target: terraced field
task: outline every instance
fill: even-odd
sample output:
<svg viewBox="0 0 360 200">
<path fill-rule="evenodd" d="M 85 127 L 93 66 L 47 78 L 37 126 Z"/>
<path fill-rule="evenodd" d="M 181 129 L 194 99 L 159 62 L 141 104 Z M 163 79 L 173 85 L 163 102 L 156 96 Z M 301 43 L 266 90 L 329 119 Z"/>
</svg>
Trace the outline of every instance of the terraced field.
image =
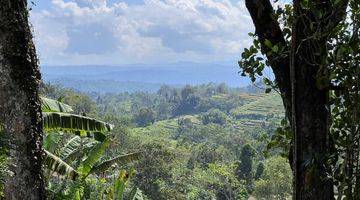
<svg viewBox="0 0 360 200">
<path fill-rule="evenodd" d="M 284 111 L 282 104 L 281 97 L 275 93 L 269 94 L 239 94 L 239 97 L 245 104 L 231 110 L 229 114 L 229 120 L 223 127 L 223 129 L 233 134 L 237 134 L 241 135 L 245 133 L 257 131 L 262 129 L 265 130 L 270 125 L 277 125 L 284 116 Z M 201 113 L 194 115 L 186 115 L 171 119 L 156 122 L 152 125 L 141 128 L 133 128 L 132 133 L 140 137 L 156 137 L 165 139 L 169 139 L 176 134 L 179 127 L 178 121 L 185 118 L 190 119 L 194 126 L 203 126 L 200 117 Z M 227 96 L 223 95 L 218 95 L 211 98 L 218 98 L 216 99 L 226 100 Z"/>
</svg>

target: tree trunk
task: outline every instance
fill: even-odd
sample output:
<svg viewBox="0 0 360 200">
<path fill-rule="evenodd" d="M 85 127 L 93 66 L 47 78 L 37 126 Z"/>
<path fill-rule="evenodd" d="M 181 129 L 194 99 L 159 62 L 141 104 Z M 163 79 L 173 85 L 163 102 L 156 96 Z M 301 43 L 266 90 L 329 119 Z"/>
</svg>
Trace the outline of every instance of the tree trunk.
<svg viewBox="0 0 360 200">
<path fill-rule="evenodd" d="M 5 189 L 5 199 L 28 199 L 32 200 L 45 199 L 45 192 L 42 171 L 42 121 L 41 108 L 38 91 L 41 76 L 39 70 L 36 54 L 28 21 L 27 0 L 1 0 L 0 5 L 0 72 L 0 122 L 2 122 L 5 134 L 9 139 L 8 146 L 10 162 L 9 168 L 12 173 L 6 180 Z"/>
<path fill-rule="evenodd" d="M 305 6 L 301 4 L 300 0 L 294 0 L 294 17 L 295 21 L 292 32 L 292 51 L 290 60 L 292 91 L 292 107 L 293 111 L 292 122 L 294 135 L 293 140 L 294 148 L 294 160 L 293 164 L 294 174 L 294 199 L 304 200 L 305 199 L 329 200 L 334 199 L 334 188 L 332 180 L 328 177 L 330 170 L 327 160 L 330 153 L 331 145 L 329 142 L 330 115 L 328 86 L 329 82 L 328 72 L 326 72 L 327 46 L 328 33 L 337 25 L 333 22 L 343 19 L 328 17 L 337 15 L 342 12 L 332 7 L 331 1 L 312 1 L 310 6 Z"/>
<path fill-rule="evenodd" d="M 328 91 L 324 89 L 320 89 L 317 85 L 317 75 L 321 65 L 316 63 L 321 60 L 313 60 L 313 56 L 317 53 L 326 57 L 322 51 L 325 47 L 326 41 L 316 41 L 310 40 L 306 41 L 309 35 L 303 34 L 304 27 L 300 21 L 295 27 L 293 36 L 293 40 L 296 51 L 293 56 L 294 68 L 294 82 L 293 111 L 293 125 L 294 136 L 293 140 L 294 148 L 294 159 L 293 168 L 295 171 L 295 190 L 294 199 L 306 199 L 329 200 L 334 199 L 333 186 L 332 182 L 327 177 L 328 170 L 326 164 L 328 153 L 330 148 L 329 143 L 329 120 L 328 99 Z"/>
<path fill-rule="evenodd" d="M 326 44 L 328 35 L 338 24 L 345 17 L 348 0 L 339 1 L 336 5 L 329 0 L 319 0 L 307 1 L 300 4 L 300 0 L 294 0 L 294 16 L 295 22 L 292 32 L 292 46 L 288 47 L 283 35 L 282 31 L 275 17 L 275 13 L 269 0 L 246 0 L 246 6 L 249 11 L 256 29 L 255 33 L 258 37 L 263 51 L 267 57 L 275 76 L 276 81 L 281 93 L 287 117 L 290 121 L 294 133 L 292 151 L 289 157 L 290 163 L 294 172 L 294 199 L 301 200 L 309 199 L 324 200 L 334 199 L 333 185 L 332 181 L 328 179 L 328 167 L 326 161 L 330 149 L 329 138 L 329 120 L 330 116 L 328 104 L 328 89 L 320 84 L 328 81 L 325 64 L 327 56 Z M 271 49 L 266 44 L 267 39 L 274 45 L 282 46 L 292 51 L 291 55 L 285 56 L 278 58 L 271 53 Z"/>
</svg>

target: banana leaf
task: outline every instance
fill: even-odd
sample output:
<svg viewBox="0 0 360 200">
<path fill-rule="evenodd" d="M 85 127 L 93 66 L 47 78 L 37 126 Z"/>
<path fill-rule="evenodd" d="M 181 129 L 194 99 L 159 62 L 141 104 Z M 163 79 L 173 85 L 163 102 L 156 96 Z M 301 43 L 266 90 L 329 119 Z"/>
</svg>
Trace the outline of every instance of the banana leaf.
<svg viewBox="0 0 360 200">
<path fill-rule="evenodd" d="M 109 168 L 114 164 L 116 163 L 120 164 L 122 163 L 124 164 L 132 162 L 138 160 L 141 154 L 140 152 L 136 152 L 138 153 L 134 153 L 123 155 L 121 155 L 109 160 L 105 161 L 102 163 L 92 168 L 90 172 L 91 174 L 96 173 L 100 173 L 105 171 Z"/>
<path fill-rule="evenodd" d="M 115 199 L 117 200 L 121 200 L 123 199 L 123 195 L 124 193 L 125 187 L 129 179 L 129 175 L 125 170 L 121 170 L 117 179 L 115 182 L 114 187 Z"/>
<path fill-rule="evenodd" d="M 63 177 L 66 177 L 72 180 L 75 180 L 78 175 L 78 173 L 69 165 L 58 157 L 49 152 L 45 150 L 46 156 L 44 162 L 47 167 L 51 172 Z"/>
<path fill-rule="evenodd" d="M 97 143 L 98 142 L 92 142 L 88 140 L 84 140 L 83 143 L 83 147 L 82 149 L 80 148 L 81 144 L 81 139 L 79 136 L 75 136 L 67 142 L 63 148 L 61 150 L 60 156 L 62 160 L 68 163 L 70 163 L 76 159 L 76 158 L 81 157 L 89 152 Z"/>
<path fill-rule="evenodd" d="M 84 177 L 88 176 L 92 168 L 101 157 L 104 153 L 106 149 L 107 149 L 111 142 L 110 138 L 107 137 L 103 142 L 99 143 L 95 146 L 93 148 L 89 153 L 88 156 L 79 168 L 79 170 Z"/>
<path fill-rule="evenodd" d="M 68 105 L 55 100 L 43 97 L 41 97 L 41 108 L 43 112 L 57 112 L 68 113 L 73 112 L 73 111 L 72 107 Z"/>
<path fill-rule="evenodd" d="M 49 152 L 50 152 L 57 155 L 60 147 L 59 146 L 60 142 L 62 139 L 62 134 L 58 132 L 54 132 L 52 133 L 46 134 L 44 138 L 43 144 L 43 148 Z"/>
<path fill-rule="evenodd" d="M 113 125 L 95 119 L 73 114 L 66 113 L 48 112 L 43 112 L 43 127 L 46 132 L 56 131 L 60 131 L 69 133 L 73 133 L 82 136 L 86 136 L 90 137 L 92 136 L 99 141 L 103 141 L 106 136 L 102 133 L 113 130 Z"/>
</svg>

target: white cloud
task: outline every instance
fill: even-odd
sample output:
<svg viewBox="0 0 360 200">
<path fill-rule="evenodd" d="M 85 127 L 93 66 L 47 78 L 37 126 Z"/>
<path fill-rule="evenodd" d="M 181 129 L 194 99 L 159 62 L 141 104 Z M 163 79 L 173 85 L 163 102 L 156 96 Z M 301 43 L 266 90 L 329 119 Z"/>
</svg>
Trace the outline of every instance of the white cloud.
<svg viewBox="0 0 360 200">
<path fill-rule="evenodd" d="M 46 64 L 106 64 L 162 62 L 192 61 L 201 62 L 207 61 L 236 60 L 242 49 L 249 43 L 248 32 L 253 30 L 252 24 L 243 2 L 234 4 L 227 0 L 144 0 L 143 4 L 130 5 L 125 2 L 119 1 L 111 4 L 105 0 L 52 0 L 52 7 L 45 10 L 32 12 L 31 18 L 35 31 L 35 39 L 42 62 Z"/>
</svg>

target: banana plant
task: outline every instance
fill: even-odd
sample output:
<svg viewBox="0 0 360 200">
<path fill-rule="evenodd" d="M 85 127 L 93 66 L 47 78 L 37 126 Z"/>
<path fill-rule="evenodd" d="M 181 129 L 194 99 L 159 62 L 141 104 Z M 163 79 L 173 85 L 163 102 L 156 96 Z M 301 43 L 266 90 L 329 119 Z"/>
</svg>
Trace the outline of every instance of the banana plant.
<svg viewBox="0 0 360 200">
<path fill-rule="evenodd" d="M 44 131 L 48 133 L 53 132 L 57 132 L 72 133 L 81 136 L 92 137 L 96 140 L 102 142 L 106 137 L 104 133 L 112 130 L 114 125 L 105 122 L 84 116 L 73 114 L 73 109 L 68 105 L 61 102 L 43 97 L 41 100 L 42 104 L 43 124 Z"/>
<path fill-rule="evenodd" d="M 113 129 L 113 125 L 91 118 L 79 115 L 73 114 L 73 109 L 68 105 L 58 101 L 42 97 L 43 125 L 45 133 L 44 145 L 46 157 L 44 162 L 49 175 L 54 175 L 60 178 L 64 178 L 81 183 L 91 174 L 98 174 L 104 172 L 115 164 L 123 164 L 136 161 L 141 153 L 136 153 L 121 155 L 97 164 L 111 143 L 111 136 L 105 134 Z M 73 199 L 77 199 L 81 194 L 81 184 L 74 184 L 78 186 L 72 188 Z M 63 137 L 66 133 L 75 135 L 63 146 L 59 146 Z M 72 165 L 76 159 L 78 162 L 76 166 Z M 117 186 L 116 191 L 120 194 L 119 189 Z M 119 182 L 119 179 L 115 182 Z"/>
<path fill-rule="evenodd" d="M 130 180 L 135 174 L 135 170 L 128 172 L 124 170 L 121 170 L 118 176 L 113 185 L 109 187 L 106 191 L 106 199 L 109 200 L 124 200 L 122 199 L 129 200 L 144 200 L 142 192 L 139 188 L 135 187 L 130 191 L 129 195 L 125 197 L 124 194 L 125 188 Z"/>
</svg>

